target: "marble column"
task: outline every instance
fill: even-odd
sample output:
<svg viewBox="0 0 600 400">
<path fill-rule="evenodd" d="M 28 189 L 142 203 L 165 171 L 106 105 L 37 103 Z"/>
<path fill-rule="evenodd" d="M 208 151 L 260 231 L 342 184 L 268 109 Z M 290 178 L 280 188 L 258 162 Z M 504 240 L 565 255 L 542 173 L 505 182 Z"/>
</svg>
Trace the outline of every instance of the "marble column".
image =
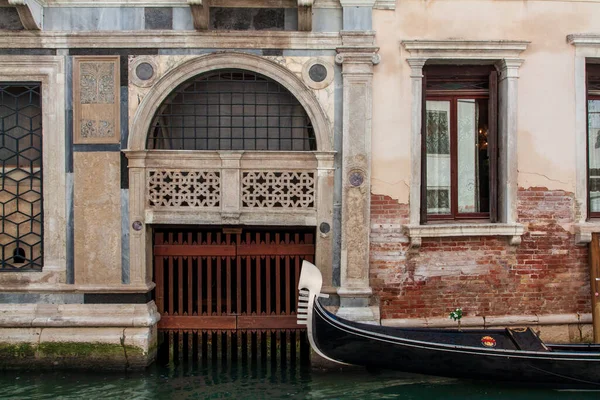
<svg viewBox="0 0 600 400">
<path fill-rule="evenodd" d="M 372 83 L 373 75 L 373 66 L 379 63 L 378 48 L 374 46 L 374 32 L 366 31 L 342 31 L 342 46 L 337 49 L 336 62 L 342 65 L 343 87 L 343 145 L 342 168 L 342 233 L 341 256 L 341 286 L 338 290 L 340 301 L 339 315 L 350 319 L 372 321 L 378 319 L 373 310 L 368 307 L 372 290 L 369 284 L 369 255 L 371 172 Z"/>
</svg>

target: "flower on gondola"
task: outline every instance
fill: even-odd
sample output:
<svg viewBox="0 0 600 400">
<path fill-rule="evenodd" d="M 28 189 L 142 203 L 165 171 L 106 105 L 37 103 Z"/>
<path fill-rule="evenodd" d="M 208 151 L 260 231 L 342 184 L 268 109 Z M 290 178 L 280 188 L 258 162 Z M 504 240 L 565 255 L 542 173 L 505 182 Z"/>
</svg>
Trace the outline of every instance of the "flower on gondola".
<svg viewBox="0 0 600 400">
<path fill-rule="evenodd" d="M 449 319 L 451 319 L 455 321 L 459 321 L 462 318 L 463 312 L 461 308 L 456 308 L 454 311 L 450 312 L 449 317 Z"/>
</svg>

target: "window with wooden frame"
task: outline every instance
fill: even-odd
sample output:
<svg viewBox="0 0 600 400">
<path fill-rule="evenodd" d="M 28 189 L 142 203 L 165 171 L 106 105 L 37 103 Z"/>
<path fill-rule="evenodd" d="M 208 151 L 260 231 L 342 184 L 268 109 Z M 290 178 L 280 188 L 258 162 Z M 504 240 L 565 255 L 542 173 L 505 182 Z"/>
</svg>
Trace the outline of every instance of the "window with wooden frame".
<svg viewBox="0 0 600 400">
<path fill-rule="evenodd" d="M 459 65 L 453 66 L 429 65 L 424 67 L 423 90 L 422 153 L 421 224 L 429 221 L 482 219 L 497 222 L 498 195 L 497 190 L 498 161 L 497 122 L 498 95 L 497 72 L 493 66 L 475 66 Z"/>
<path fill-rule="evenodd" d="M 600 218 L 600 64 L 586 64 L 587 96 L 587 113 L 588 117 L 587 132 L 587 182 L 588 204 L 588 214 L 589 218 Z"/>
</svg>

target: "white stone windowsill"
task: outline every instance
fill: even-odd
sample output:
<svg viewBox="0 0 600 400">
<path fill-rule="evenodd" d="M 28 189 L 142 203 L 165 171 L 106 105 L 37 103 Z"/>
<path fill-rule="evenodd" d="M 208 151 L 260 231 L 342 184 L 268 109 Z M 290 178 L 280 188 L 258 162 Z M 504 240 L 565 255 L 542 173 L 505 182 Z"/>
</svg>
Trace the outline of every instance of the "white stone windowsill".
<svg viewBox="0 0 600 400">
<path fill-rule="evenodd" d="M 521 237 L 524 232 L 524 228 L 522 224 L 512 223 L 513 224 L 493 223 L 457 223 L 455 224 L 439 224 L 417 225 L 403 225 L 403 232 L 411 239 L 411 247 L 416 248 L 420 247 L 422 238 L 453 237 L 480 236 L 507 236 L 511 245 L 517 245 L 521 243 Z"/>
<path fill-rule="evenodd" d="M 588 222 L 579 223 L 574 225 L 575 232 L 575 236 L 576 244 L 581 245 L 585 245 L 591 242 L 593 233 L 600 233 L 600 221 L 592 221 Z"/>
</svg>

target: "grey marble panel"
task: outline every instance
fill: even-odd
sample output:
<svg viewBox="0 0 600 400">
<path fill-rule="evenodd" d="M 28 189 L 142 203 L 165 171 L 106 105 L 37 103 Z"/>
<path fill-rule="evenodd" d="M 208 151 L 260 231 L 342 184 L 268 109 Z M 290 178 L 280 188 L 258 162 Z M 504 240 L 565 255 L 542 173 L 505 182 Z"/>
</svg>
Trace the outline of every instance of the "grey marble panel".
<svg viewBox="0 0 600 400">
<path fill-rule="evenodd" d="M 173 30 L 194 30 L 192 14 L 191 13 L 190 7 L 173 7 Z"/>
<path fill-rule="evenodd" d="M 313 32 L 340 32 L 343 28 L 343 16 L 342 9 L 313 8 Z"/>
<path fill-rule="evenodd" d="M 122 222 L 121 229 L 122 227 L 121 240 L 121 255 L 122 277 L 122 284 L 130 284 L 130 257 L 129 234 L 129 189 L 121 189 L 121 218 Z"/>
<path fill-rule="evenodd" d="M 225 51 L 223 50 L 232 51 L 237 51 L 249 54 L 259 55 L 263 55 L 262 50 L 250 49 L 233 49 L 229 48 L 225 49 L 202 49 L 196 48 L 194 49 L 175 48 L 171 49 L 159 49 L 158 54 L 161 55 L 198 55 L 212 53 L 216 51 Z"/>
<path fill-rule="evenodd" d="M 21 22 L 16 8 L 12 7 L 0 7 L 0 30 L 4 29 L 9 30 L 23 30 L 24 28 Z"/>
<path fill-rule="evenodd" d="M 291 8 L 287 8 L 283 11 L 285 12 L 284 17 L 284 30 L 289 31 L 294 31 L 298 29 L 298 13 L 297 9 Z"/>
<path fill-rule="evenodd" d="M 309 57 L 330 56 L 334 56 L 337 54 L 335 50 L 283 50 L 283 56 L 296 57 Z"/>
<path fill-rule="evenodd" d="M 79 31 L 102 30 L 143 30 L 143 9 L 131 7 L 130 8 L 108 7 L 97 8 L 79 7 L 75 8 L 63 7 L 47 7 L 44 11 L 44 30 L 57 31 Z"/>
<path fill-rule="evenodd" d="M 144 24 L 145 29 L 150 30 L 169 30 L 173 29 L 173 8 L 155 7 L 148 7 L 144 9 L 145 26 Z"/>
<path fill-rule="evenodd" d="M 3 304 L 82 304 L 84 295 L 82 294 L 50 294 L 28 293 L 0 293 L 0 303 Z"/>
<path fill-rule="evenodd" d="M 67 221 L 66 232 L 66 282 L 69 284 L 73 284 L 75 279 L 74 274 L 74 207 L 73 200 L 74 196 L 73 173 L 66 173 L 66 191 L 67 213 L 66 217 Z"/>
<path fill-rule="evenodd" d="M 343 30 L 372 30 L 372 7 L 345 7 L 343 10 Z"/>
</svg>

